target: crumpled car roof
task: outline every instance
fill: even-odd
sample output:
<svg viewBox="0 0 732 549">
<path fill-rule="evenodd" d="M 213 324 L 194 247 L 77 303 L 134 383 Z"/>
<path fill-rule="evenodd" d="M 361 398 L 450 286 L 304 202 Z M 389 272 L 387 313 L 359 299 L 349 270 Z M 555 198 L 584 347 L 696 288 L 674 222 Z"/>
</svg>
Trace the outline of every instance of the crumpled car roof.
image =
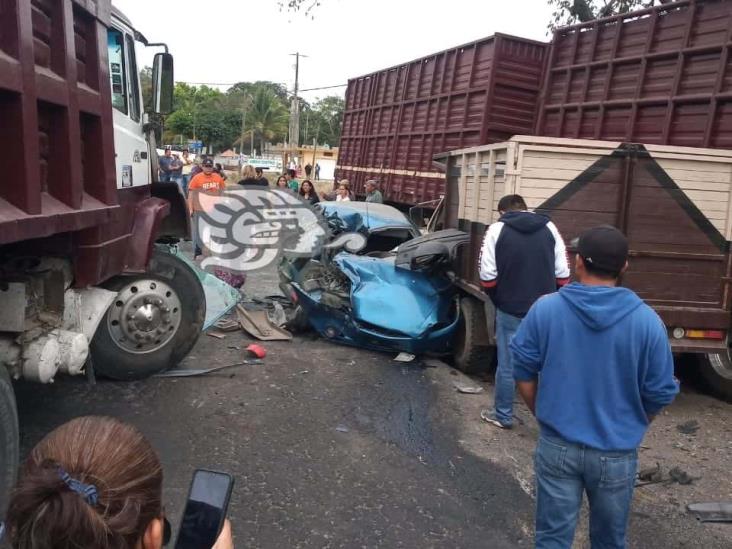
<svg viewBox="0 0 732 549">
<path fill-rule="evenodd" d="M 323 210 L 325 218 L 331 220 L 336 215 L 342 222 L 344 232 L 370 232 L 385 228 L 403 228 L 411 230 L 416 235 L 420 234 L 418 230 L 405 214 L 393 207 L 385 204 L 360 202 L 353 201 L 347 202 L 324 201 L 319 203 L 319 207 Z"/>
</svg>

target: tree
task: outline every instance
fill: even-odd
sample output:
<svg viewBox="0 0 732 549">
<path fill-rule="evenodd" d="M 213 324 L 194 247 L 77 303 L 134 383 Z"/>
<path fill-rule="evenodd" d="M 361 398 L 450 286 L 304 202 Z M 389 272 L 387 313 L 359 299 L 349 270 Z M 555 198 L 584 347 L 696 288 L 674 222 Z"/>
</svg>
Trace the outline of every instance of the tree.
<svg viewBox="0 0 732 549">
<path fill-rule="evenodd" d="M 590 21 L 595 19 L 629 12 L 633 10 L 652 6 L 656 3 L 663 3 L 667 0 L 548 0 L 548 4 L 553 8 L 552 18 L 549 24 L 550 31 L 561 26 Z"/>
<path fill-rule="evenodd" d="M 312 104 L 304 103 L 301 113 L 300 133 L 301 143 L 310 144 L 314 138 L 321 144 L 327 144 L 331 146 L 337 146 L 340 138 L 341 125 L 345 103 L 344 98 L 337 96 L 328 96 Z"/>
<path fill-rule="evenodd" d="M 255 91 L 252 97 L 252 104 L 250 109 L 247 114 L 247 120 L 249 127 L 254 129 L 255 133 L 259 140 L 260 144 L 260 151 L 263 150 L 265 141 L 271 141 L 276 139 L 280 139 L 284 140 L 288 129 L 289 114 L 287 109 L 279 98 L 272 90 L 265 87 L 259 87 Z"/>
</svg>

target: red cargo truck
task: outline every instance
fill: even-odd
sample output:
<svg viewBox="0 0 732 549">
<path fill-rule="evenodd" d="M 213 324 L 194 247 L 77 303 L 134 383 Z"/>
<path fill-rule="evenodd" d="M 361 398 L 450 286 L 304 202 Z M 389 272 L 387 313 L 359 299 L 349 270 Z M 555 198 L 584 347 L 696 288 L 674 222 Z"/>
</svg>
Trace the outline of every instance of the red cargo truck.
<svg viewBox="0 0 732 549">
<path fill-rule="evenodd" d="M 433 155 L 444 151 L 502 141 L 516 134 L 530 132 L 534 129 L 547 44 L 497 33 L 490 37 L 370 74 L 348 80 L 336 178 L 348 178 L 357 194 L 363 194 L 363 183 L 370 178 L 378 180 L 385 199 L 393 203 L 410 205 L 437 199 L 444 193 L 444 175 L 432 162 Z"/>
<path fill-rule="evenodd" d="M 157 158 L 152 128 L 144 111 L 134 44 L 151 45 L 108 0 L 5 0 L 0 2 L 0 149 L 3 153 L 3 173 L 0 185 L 0 518 L 3 514 L 18 459 L 18 426 L 11 378 L 50 383 L 58 373 L 77 374 L 92 366 L 95 371 L 116 379 L 135 379 L 169 367 L 184 357 L 198 338 L 205 313 L 205 299 L 199 280 L 189 266 L 169 253 L 167 245 L 187 236 L 188 226 L 184 198 L 175 183 L 156 183 Z M 171 111 L 174 61 L 166 51 L 155 55 L 153 78 L 153 109 L 156 114 Z"/>
<path fill-rule="evenodd" d="M 551 45 L 536 134 L 572 138 L 617 140 L 633 142 L 694 147 L 729 148 L 732 144 L 732 59 L 729 54 L 732 24 L 732 2 L 725 0 L 684 0 L 618 16 L 558 29 L 554 34 Z"/>
</svg>

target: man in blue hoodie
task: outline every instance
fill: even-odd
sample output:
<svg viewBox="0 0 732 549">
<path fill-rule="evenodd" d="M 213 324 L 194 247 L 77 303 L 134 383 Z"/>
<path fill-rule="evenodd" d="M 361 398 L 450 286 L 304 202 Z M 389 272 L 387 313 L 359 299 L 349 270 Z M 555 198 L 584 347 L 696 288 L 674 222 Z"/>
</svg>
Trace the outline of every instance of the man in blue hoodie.
<svg viewBox="0 0 732 549">
<path fill-rule="evenodd" d="M 613 227 L 601 226 L 587 230 L 580 236 L 575 264 L 576 283 L 569 284 L 556 293 L 538 300 L 527 314 L 510 346 L 514 362 L 514 374 L 520 393 L 539 423 L 540 433 L 535 456 L 535 468 L 537 492 L 536 548 L 571 548 L 583 493 L 587 494 L 590 507 L 590 533 L 592 547 L 625 548 L 625 535 L 637 468 L 637 449 L 653 417 L 673 400 L 679 389 L 673 374 L 673 361 L 666 329 L 657 314 L 629 289 L 617 287 L 618 277 L 627 269 L 628 243 L 622 233 Z"/>
<path fill-rule="evenodd" d="M 508 429 L 512 427 L 515 390 L 512 362 L 508 346 L 523 318 L 533 303 L 542 295 L 556 291 L 557 287 L 567 283 L 569 279 L 569 270 L 564 242 L 555 225 L 545 216 L 527 211 L 527 205 L 520 195 L 508 195 L 501 198 L 498 204 L 499 220 L 489 226 L 484 239 L 480 260 L 480 278 L 482 286 L 491 298 L 496 308 L 496 339 L 498 356 L 493 410 L 488 409 L 481 411 L 481 418 L 498 427 Z"/>
</svg>

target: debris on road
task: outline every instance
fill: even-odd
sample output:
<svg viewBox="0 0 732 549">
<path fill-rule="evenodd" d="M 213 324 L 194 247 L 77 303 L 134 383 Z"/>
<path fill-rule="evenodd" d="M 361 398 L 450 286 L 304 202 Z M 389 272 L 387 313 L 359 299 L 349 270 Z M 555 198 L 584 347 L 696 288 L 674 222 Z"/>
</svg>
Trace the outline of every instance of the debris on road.
<svg viewBox="0 0 732 549">
<path fill-rule="evenodd" d="M 405 363 L 412 362 L 416 357 L 415 355 L 408 353 L 404 352 L 400 352 L 393 360 L 397 362 L 401 362 Z"/>
<path fill-rule="evenodd" d="M 239 291 L 210 273 L 202 269 L 184 253 L 178 248 L 172 248 L 171 253 L 184 262 L 194 271 L 200 282 L 204 291 L 206 302 L 206 314 L 202 330 L 206 330 L 212 326 L 227 313 L 234 308 L 241 298 Z"/>
<path fill-rule="evenodd" d="M 669 470 L 666 476 L 661 465 L 657 462 L 655 466 L 643 469 L 638 473 L 637 478 L 636 487 L 646 486 L 646 485 L 663 483 L 664 484 L 671 484 L 675 482 L 681 485 L 691 485 L 694 481 L 702 479 L 699 477 L 693 477 L 679 467 L 675 466 Z"/>
<path fill-rule="evenodd" d="M 350 431 L 347 426 L 342 425 L 338 425 L 335 429 L 336 431 L 344 433 L 348 433 Z"/>
<path fill-rule="evenodd" d="M 689 435 L 693 435 L 699 430 L 700 426 L 697 420 L 689 420 L 689 421 L 676 425 L 677 430 L 683 434 Z"/>
<path fill-rule="evenodd" d="M 225 334 L 215 330 L 210 330 L 206 332 L 206 335 L 213 337 L 217 339 L 225 339 L 226 335 Z"/>
<path fill-rule="evenodd" d="M 174 369 L 165 371 L 152 376 L 159 378 L 167 378 L 190 377 L 200 376 L 220 371 L 225 369 L 247 365 L 262 364 L 261 360 L 256 359 L 254 360 L 246 360 L 231 364 L 204 369 Z"/>
<path fill-rule="evenodd" d="M 732 522 L 732 501 L 728 502 L 710 502 L 694 503 L 687 505 L 687 509 L 695 518 L 701 522 Z"/>
<path fill-rule="evenodd" d="M 221 332 L 234 332 L 240 329 L 239 323 L 237 321 L 230 319 L 220 319 L 213 325 Z"/>
<path fill-rule="evenodd" d="M 468 394 L 479 394 L 484 391 L 483 387 L 477 386 L 472 386 L 457 384 L 455 384 L 456 389 L 459 393 Z"/>
<path fill-rule="evenodd" d="M 261 359 L 266 357 L 267 352 L 265 348 L 257 344 L 251 344 L 245 349 L 253 356 Z"/>
<path fill-rule="evenodd" d="M 292 334 L 283 328 L 274 324 L 269 317 L 266 310 L 248 310 L 241 305 L 237 305 L 237 314 L 241 328 L 253 337 L 265 341 L 279 341 L 292 340 Z"/>
</svg>

